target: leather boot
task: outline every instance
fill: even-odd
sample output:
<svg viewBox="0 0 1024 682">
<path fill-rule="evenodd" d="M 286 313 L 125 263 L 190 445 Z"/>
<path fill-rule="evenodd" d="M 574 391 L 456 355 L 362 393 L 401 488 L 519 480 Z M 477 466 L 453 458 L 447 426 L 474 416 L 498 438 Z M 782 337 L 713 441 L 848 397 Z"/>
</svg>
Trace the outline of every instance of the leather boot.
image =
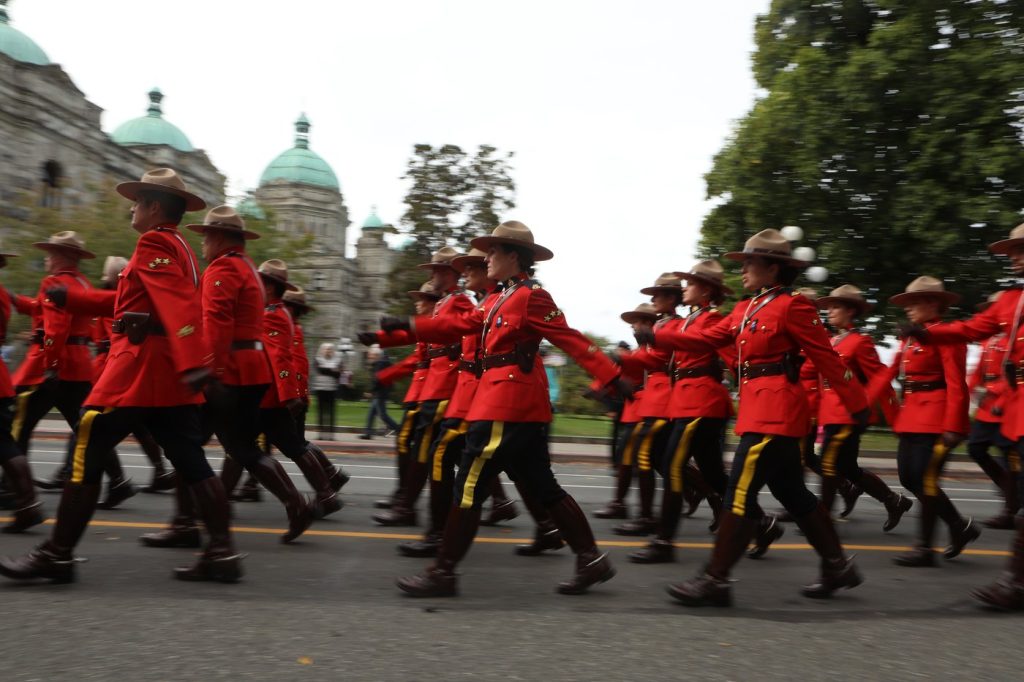
<svg viewBox="0 0 1024 682">
<path fill-rule="evenodd" d="M 226 455 L 223 461 L 220 477 L 226 493 L 230 499 L 235 499 L 235 490 L 242 475 L 244 470 L 243 466 L 229 455 Z"/>
<path fill-rule="evenodd" d="M 686 508 L 682 515 L 689 517 L 693 515 L 699 507 L 702 497 L 693 485 L 685 476 L 684 478 L 683 493 L 683 497 L 686 503 Z"/>
<path fill-rule="evenodd" d="M 625 536 L 645 536 L 650 535 L 656 532 L 658 528 L 658 523 L 653 517 L 642 517 L 637 519 L 614 526 L 612 530 L 615 534 Z"/>
<path fill-rule="evenodd" d="M 154 471 L 153 477 L 149 485 L 143 488 L 141 492 L 152 494 L 173 490 L 176 484 L 176 476 L 175 472 L 171 471 L 158 472 Z"/>
<path fill-rule="evenodd" d="M 704 606 L 708 605 L 723 607 L 732 605 L 731 581 L 728 579 L 732 568 L 747 548 L 760 520 L 741 517 L 726 509 L 722 514 L 719 530 L 710 561 L 702 574 L 684 582 L 668 586 L 667 591 L 674 598 L 688 606 Z"/>
<path fill-rule="evenodd" d="M 840 514 L 840 518 L 847 518 L 853 511 L 859 498 L 864 492 L 860 487 L 845 479 L 840 482 L 838 490 L 844 501 L 844 509 Z"/>
<path fill-rule="evenodd" d="M 88 525 L 100 494 L 101 486 L 97 483 L 72 483 L 68 482 L 62 493 L 55 525 L 50 539 L 21 557 L 0 559 L 0 574 L 16 580 L 47 579 L 56 583 L 71 583 L 75 578 L 73 551 Z"/>
<path fill-rule="evenodd" d="M 576 570 L 570 579 L 559 584 L 556 589 L 560 594 L 573 595 L 585 593 L 591 586 L 610 580 L 617 573 L 606 553 L 601 553 L 585 516 L 572 496 L 567 494 L 558 502 L 547 507 L 548 512 L 568 545 L 576 555 Z"/>
<path fill-rule="evenodd" d="M 322 449 L 313 443 L 309 443 L 308 447 L 322 467 L 327 475 L 330 486 L 337 493 L 349 482 L 350 478 L 344 471 L 332 464 Z"/>
<path fill-rule="evenodd" d="M 1004 469 L 1001 472 L 1001 479 L 997 482 L 1003 495 L 1004 505 L 1000 513 L 982 523 L 987 527 L 999 530 L 1013 530 L 1015 526 L 1015 516 L 1020 507 L 1017 490 L 1016 475 L 1012 471 Z"/>
<path fill-rule="evenodd" d="M 341 509 L 343 504 L 337 492 L 332 488 L 326 472 L 310 449 L 308 449 L 294 460 L 316 493 L 317 510 L 317 518 L 323 518 Z"/>
<path fill-rule="evenodd" d="M 553 551 L 561 549 L 565 545 L 561 533 L 552 520 L 547 509 L 536 498 L 531 491 L 514 482 L 523 503 L 533 520 L 535 526 L 534 539 L 530 544 L 515 546 L 514 553 L 520 556 L 537 556 L 546 551 Z"/>
<path fill-rule="evenodd" d="M 971 518 L 964 519 L 944 491 L 940 490 L 936 500 L 937 505 L 936 510 L 938 515 L 949 528 L 950 538 L 950 543 L 944 550 L 945 559 L 952 559 L 959 555 L 967 545 L 980 537 L 981 531 Z"/>
<path fill-rule="evenodd" d="M 228 498 L 237 502 L 246 502 L 257 503 L 262 501 L 261 488 L 256 478 L 250 474 L 242 484 Z"/>
<path fill-rule="evenodd" d="M 2 529 L 4 533 L 21 533 L 29 528 L 42 523 L 45 519 L 41 513 L 41 502 L 37 501 L 30 468 L 27 458 L 20 454 L 1 463 L 7 485 L 14 493 L 14 520 Z"/>
<path fill-rule="evenodd" d="M 440 548 L 443 537 L 443 532 L 431 529 L 421 539 L 402 543 L 397 548 L 399 553 L 404 556 L 414 558 L 421 558 L 436 557 Z"/>
<path fill-rule="evenodd" d="M 288 516 L 289 530 L 281 536 L 281 543 L 290 543 L 303 534 L 313 522 L 316 512 L 316 504 L 308 500 L 296 488 L 280 463 L 272 457 L 262 456 L 253 465 L 250 471 L 259 483 L 274 495 L 284 506 Z"/>
<path fill-rule="evenodd" d="M 684 476 L 684 493 L 689 486 L 693 493 L 693 497 L 687 499 L 688 504 L 688 508 L 685 514 L 688 517 L 692 516 L 698 508 L 700 503 L 707 499 L 710 503 L 710 496 L 718 494 L 705 480 L 699 467 L 695 466 L 691 460 L 687 465 Z"/>
<path fill-rule="evenodd" d="M 70 471 L 65 465 L 55 471 L 49 480 L 43 480 L 37 479 L 34 481 L 36 486 L 42 490 L 51 491 L 58 491 L 63 489 L 67 481 L 70 477 Z"/>
<path fill-rule="evenodd" d="M 1024 522 L 1018 522 L 1012 549 L 1013 553 L 1006 571 L 996 582 L 972 591 L 971 596 L 988 607 L 1004 611 L 1015 611 L 1024 610 Z"/>
<path fill-rule="evenodd" d="M 195 516 L 195 505 L 191 491 L 181 478 L 177 477 L 178 482 L 175 489 L 175 497 L 176 513 L 166 529 L 157 532 L 140 535 L 140 541 L 144 546 L 156 548 L 199 548 L 202 544 L 202 538 Z"/>
<path fill-rule="evenodd" d="M 448 480 L 435 481 L 431 477 L 430 484 L 430 526 L 422 538 L 418 540 L 402 543 L 398 547 L 398 552 L 404 556 L 413 557 L 435 557 L 440 547 L 447 518 L 451 512 L 454 494 L 452 481 Z"/>
<path fill-rule="evenodd" d="M 706 498 L 713 515 L 712 521 L 708 527 L 709 532 L 713 533 L 717 532 L 720 522 L 721 515 L 723 507 L 723 501 L 721 496 L 716 492 L 711 492 Z"/>
<path fill-rule="evenodd" d="M 405 474 L 404 483 L 393 506 L 388 510 L 372 515 L 372 519 L 377 523 L 384 526 L 417 526 L 417 517 L 415 509 L 416 503 L 429 476 L 429 464 L 411 458 Z"/>
<path fill-rule="evenodd" d="M 851 589 L 862 583 L 863 579 L 857 570 L 852 560 L 845 557 L 842 547 L 829 513 L 821 502 L 809 514 L 795 518 L 797 523 L 812 546 L 821 558 L 821 574 L 817 581 L 802 588 L 802 593 L 805 597 L 820 599 L 830 598 L 835 591 L 841 588 Z"/>
<path fill-rule="evenodd" d="M 870 496 L 884 505 L 887 513 L 887 519 L 883 525 L 883 532 L 890 532 L 898 525 L 903 515 L 912 508 L 913 504 L 912 500 L 900 494 L 894 492 L 882 479 L 872 472 L 863 469 L 860 486 Z"/>
<path fill-rule="evenodd" d="M 413 597 L 440 597 L 457 596 L 458 590 L 455 569 L 457 565 L 465 556 L 472 544 L 478 528 L 481 512 L 479 508 L 464 509 L 453 504 L 445 524 L 444 534 L 435 563 L 422 574 L 400 578 L 396 582 L 399 589 Z"/>
<path fill-rule="evenodd" d="M 753 559 L 758 559 L 764 556 L 767 552 L 771 544 L 783 536 L 784 530 L 777 520 L 775 516 L 770 514 L 765 514 L 757 521 L 757 528 L 754 540 L 754 547 L 748 552 L 748 556 Z"/>
<path fill-rule="evenodd" d="M 633 473 L 633 469 L 632 465 L 621 465 L 617 467 L 616 478 L 616 489 L 614 499 L 603 508 L 594 513 L 594 517 L 605 519 L 624 519 L 628 518 L 628 509 L 624 502 L 625 497 L 628 493 L 632 481 Z"/>
<path fill-rule="evenodd" d="M 936 498 L 929 496 L 920 496 L 919 501 L 920 511 L 920 538 L 918 543 L 910 552 L 899 555 L 893 558 L 893 563 L 899 566 L 910 567 L 933 567 L 937 565 L 935 554 L 933 550 L 934 528 L 937 520 L 936 507 Z"/>
<path fill-rule="evenodd" d="M 189 567 L 179 567 L 174 570 L 174 575 L 178 580 L 193 581 L 215 581 L 227 583 L 237 582 L 243 574 L 241 563 L 243 556 L 238 553 L 233 543 L 229 523 L 229 503 L 221 480 L 216 476 L 211 476 L 189 486 L 198 511 L 210 536 L 208 544 L 195 564 Z"/>
<path fill-rule="evenodd" d="M 114 509 L 124 501 L 136 495 L 137 491 L 130 478 L 122 478 L 119 480 L 109 479 L 106 497 L 102 501 L 98 503 L 97 507 L 101 509 Z"/>
<path fill-rule="evenodd" d="M 507 521 L 512 520 L 518 517 L 519 513 L 514 501 L 509 499 L 500 502 L 494 501 L 489 514 L 481 523 L 481 525 L 488 526 L 493 526 L 497 525 L 502 521 Z"/>
<path fill-rule="evenodd" d="M 592 513 L 596 518 L 605 519 L 628 519 L 628 508 L 623 502 L 612 500 L 604 507 Z"/>
<path fill-rule="evenodd" d="M 646 564 L 663 563 L 670 563 L 675 561 L 675 548 L 672 542 L 661 539 L 655 539 L 645 547 L 629 555 L 629 560 L 634 563 Z"/>
<path fill-rule="evenodd" d="M 827 476 L 822 478 L 819 498 L 821 503 L 831 516 L 833 512 L 835 495 L 840 485 L 840 480 L 834 476 Z M 796 517 L 792 517 L 795 522 Z"/>
<path fill-rule="evenodd" d="M 657 529 L 657 523 L 654 518 L 653 511 L 653 501 L 655 485 L 654 470 L 641 470 L 637 473 L 640 495 L 640 514 L 638 519 L 614 526 L 612 531 L 618 535 L 631 536 L 645 536 L 654 533 Z"/>
</svg>

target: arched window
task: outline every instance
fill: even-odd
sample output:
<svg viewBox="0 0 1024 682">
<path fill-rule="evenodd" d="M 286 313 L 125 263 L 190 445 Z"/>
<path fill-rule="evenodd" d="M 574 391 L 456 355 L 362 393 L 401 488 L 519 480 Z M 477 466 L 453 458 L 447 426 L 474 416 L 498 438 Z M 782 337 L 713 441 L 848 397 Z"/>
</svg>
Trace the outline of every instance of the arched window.
<svg viewBox="0 0 1024 682">
<path fill-rule="evenodd" d="M 48 160 L 42 165 L 41 190 L 41 198 L 40 202 L 43 207 L 55 208 L 59 208 L 61 204 L 61 191 L 63 176 L 63 170 L 61 164 L 54 160 Z"/>
</svg>

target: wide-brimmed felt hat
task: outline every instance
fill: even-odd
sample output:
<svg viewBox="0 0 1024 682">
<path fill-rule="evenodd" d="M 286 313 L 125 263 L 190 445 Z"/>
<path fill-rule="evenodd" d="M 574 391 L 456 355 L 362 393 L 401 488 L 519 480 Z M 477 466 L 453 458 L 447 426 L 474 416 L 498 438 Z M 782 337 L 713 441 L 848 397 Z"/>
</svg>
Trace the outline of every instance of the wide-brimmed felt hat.
<svg viewBox="0 0 1024 682">
<path fill-rule="evenodd" d="M 680 278 L 671 272 L 667 272 L 660 275 L 656 280 L 653 286 L 642 288 L 639 293 L 646 295 L 653 295 L 659 292 L 680 293 L 682 290 L 682 283 Z"/>
<path fill-rule="evenodd" d="M 620 315 L 620 318 L 627 323 L 631 324 L 638 321 L 648 321 L 652 322 L 657 319 L 658 315 L 653 305 L 645 302 L 638 305 L 634 310 L 625 312 Z"/>
<path fill-rule="evenodd" d="M 671 273 L 675 276 L 687 281 L 697 281 L 717 287 L 724 294 L 729 295 L 733 293 L 732 289 L 725 285 L 724 280 L 724 271 L 720 263 L 717 260 L 709 259 L 698 262 L 687 272 L 682 272 L 678 271 Z"/>
<path fill-rule="evenodd" d="M 422 284 L 418 290 L 406 291 L 407 295 L 414 299 L 427 299 L 438 300 L 442 297 L 429 281 Z"/>
<path fill-rule="evenodd" d="M 801 287 L 796 289 L 796 293 L 798 293 L 809 299 L 810 301 L 815 302 L 820 297 L 820 293 L 816 289 L 809 287 Z"/>
<path fill-rule="evenodd" d="M 873 307 L 871 303 L 867 301 L 859 288 L 851 284 L 845 284 L 832 290 L 828 296 L 823 296 L 816 299 L 815 303 L 819 309 L 823 309 L 835 304 L 840 304 L 847 305 L 856 309 L 858 316 L 864 314 Z"/>
<path fill-rule="evenodd" d="M 185 227 L 195 232 L 202 233 L 208 230 L 218 230 L 243 236 L 247 241 L 261 238 L 259 234 L 246 229 L 245 221 L 241 215 L 237 213 L 236 209 L 227 205 L 221 205 L 210 210 L 206 215 L 202 224 L 190 224 Z"/>
<path fill-rule="evenodd" d="M 986 300 L 981 302 L 976 305 L 976 309 L 979 313 L 987 309 L 999 299 L 1003 292 L 1001 290 L 992 293 L 988 296 Z"/>
<path fill-rule="evenodd" d="M 798 259 L 792 256 L 792 248 L 790 242 L 776 229 L 766 229 L 754 235 L 745 242 L 743 251 L 724 253 L 723 257 L 736 261 L 742 261 L 753 256 L 776 260 L 798 268 L 805 268 L 809 266 L 809 262 Z"/>
<path fill-rule="evenodd" d="M 287 291 L 296 291 L 300 287 L 288 281 L 288 271 L 287 264 L 283 261 L 279 259 L 269 259 L 261 264 L 258 269 L 259 274 L 266 279 L 279 283 L 285 286 Z"/>
<path fill-rule="evenodd" d="M 206 202 L 198 196 L 189 192 L 183 180 L 172 168 L 159 168 L 144 173 L 140 181 L 131 181 L 118 184 L 115 189 L 120 195 L 133 201 L 137 200 L 139 193 L 145 191 L 160 192 L 180 197 L 186 201 L 186 211 L 197 211 L 206 208 Z"/>
<path fill-rule="evenodd" d="M 936 299 L 947 305 L 953 305 L 961 299 L 961 295 L 945 290 L 943 282 L 936 278 L 928 276 L 920 276 L 907 285 L 905 292 L 891 296 L 889 300 L 893 305 L 904 306 L 921 300 Z"/>
<path fill-rule="evenodd" d="M 543 261 L 553 259 L 553 252 L 535 242 L 532 232 L 526 225 L 518 221 L 506 221 L 497 226 L 489 236 L 476 237 L 470 241 L 470 246 L 486 252 L 493 244 L 504 244 L 526 248 L 533 252 L 535 261 Z"/>
<path fill-rule="evenodd" d="M 1024 222 L 1011 230 L 1010 234 L 1008 239 L 998 241 L 990 244 L 988 248 L 992 253 L 1001 254 L 1006 254 L 1014 248 L 1019 246 L 1024 245 Z"/>
<path fill-rule="evenodd" d="M 306 293 L 302 287 L 295 285 L 295 288 L 287 291 L 283 294 L 281 300 L 285 303 L 296 307 L 309 312 L 315 308 L 307 303 Z"/>
<path fill-rule="evenodd" d="M 471 248 L 469 252 L 465 254 L 461 254 L 452 259 L 451 266 L 459 272 L 463 272 L 468 264 L 475 263 L 484 264 L 487 255 L 486 252 L 476 248 Z"/>
<path fill-rule="evenodd" d="M 101 280 L 105 282 L 112 283 L 117 280 L 118 276 L 128 264 L 128 260 L 124 257 L 111 255 L 106 257 L 103 266 Z"/>
<path fill-rule="evenodd" d="M 73 231 L 63 231 L 52 235 L 46 242 L 34 242 L 33 246 L 45 251 L 56 251 L 77 257 L 83 259 L 91 259 L 95 258 L 95 254 L 85 249 L 85 242 Z"/>
<path fill-rule="evenodd" d="M 444 246 L 432 254 L 431 262 L 417 265 L 418 268 L 430 269 L 439 268 L 445 268 L 456 269 L 452 263 L 453 259 L 463 254 L 453 247 L 449 246 Z"/>
</svg>

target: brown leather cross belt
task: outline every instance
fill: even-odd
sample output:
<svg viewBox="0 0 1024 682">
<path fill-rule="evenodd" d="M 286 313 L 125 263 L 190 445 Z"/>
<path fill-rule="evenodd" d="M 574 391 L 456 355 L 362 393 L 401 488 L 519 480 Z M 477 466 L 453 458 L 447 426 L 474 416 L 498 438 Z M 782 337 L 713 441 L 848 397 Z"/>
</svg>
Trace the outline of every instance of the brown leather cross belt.
<svg viewBox="0 0 1024 682">
<path fill-rule="evenodd" d="M 514 351 L 509 353 L 488 355 L 482 358 L 481 362 L 483 370 L 499 367 L 519 364 L 519 355 Z"/>
<path fill-rule="evenodd" d="M 467 371 L 476 374 L 478 370 L 479 365 L 480 364 L 474 361 L 460 360 L 459 365 L 459 370 Z"/>
<path fill-rule="evenodd" d="M 682 368 L 675 368 L 673 372 L 673 377 L 676 381 L 686 378 L 690 378 L 708 376 L 720 376 L 721 370 L 718 365 L 706 365 L 702 366 Z"/>
<path fill-rule="evenodd" d="M 774 363 L 766 363 L 750 365 L 744 365 L 740 367 L 740 376 L 744 379 L 750 379 L 770 376 L 785 375 L 785 368 L 782 362 L 776 362 Z"/>
<path fill-rule="evenodd" d="M 96 342 L 96 352 L 100 354 L 109 352 L 111 347 L 111 342 L 110 339 Z"/>
<path fill-rule="evenodd" d="M 92 341 L 90 337 L 82 336 L 69 336 L 64 343 L 67 345 L 83 345 L 81 346 L 89 345 Z"/>
<path fill-rule="evenodd" d="M 147 334 L 165 336 L 166 332 L 162 325 L 159 322 L 149 321 L 146 331 Z M 112 320 L 111 329 L 113 333 L 125 333 L 127 329 L 127 325 L 123 319 Z"/>
<path fill-rule="evenodd" d="M 427 349 L 427 357 L 431 359 L 442 357 L 447 357 L 453 360 L 458 357 L 459 352 L 461 349 L 461 344 L 453 344 L 451 345 Z"/>
<path fill-rule="evenodd" d="M 263 350 L 263 345 L 261 341 L 257 340 L 233 340 L 231 343 L 231 350 L 235 351 L 240 350 Z"/>
<path fill-rule="evenodd" d="M 903 385 L 903 393 L 924 392 L 942 390 L 946 388 L 946 384 L 945 380 L 927 381 L 906 380 Z"/>
</svg>

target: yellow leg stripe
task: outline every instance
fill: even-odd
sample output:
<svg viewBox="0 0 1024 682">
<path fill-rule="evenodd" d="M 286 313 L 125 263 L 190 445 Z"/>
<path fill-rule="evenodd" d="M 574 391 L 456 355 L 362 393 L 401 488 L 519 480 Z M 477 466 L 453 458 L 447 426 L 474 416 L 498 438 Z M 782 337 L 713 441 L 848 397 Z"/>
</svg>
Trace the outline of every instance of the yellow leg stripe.
<svg viewBox="0 0 1024 682">
<path fill-rule="evenodd" d="M 471 508 L 473 503 L 475 488 L 478 482 L 481 471 L 486 462 L 491 458 L 502 441 L 504 422 L 493 422 L 491 437 L 487 445 L 481 453 L 474 458 L 465 484 L 462 498 L 459 506 L 464 509 Z"/>
<path fill-rule="evenodd" d="M 683 473 L 686 462 L 689 458 L 690 444 L 701 418 L 697 418 L 687 424 L 675 451 L 672 459 L 670 471 L 670 488 L 673 493 L 682 493 L 683 489 Z"/>
<path fill-rule="evenodd" d="M 267 438 L 265 433 L 260 433 L 257 438 L 257 445 L 260 450 L 265 452 L 267 449 Z"/>
<path fill-rule="evenodd" d="M 732 510 L 734 514 L 741 516 L 745 514 L 746 501 L 749 488 L 753 478 L 757 462 L 763 450 L 771 441 L 773 437 L 767 434 L 761 442 L 753 446 L 748 451 L 744 463 L 742 472 L 735 491 Z"/>
<path fill-rule="evenodd" d="M 933 447 L 932 455 L 925 472 L 923 484 L 924 494 L 927 496 L 937 496 L 939 492 L 939 469 L 948 452 L 946 447 L 939 437 Z"/>
<path fill-rule="evenodd" d="M 78 430 L 72 464 L 72 471 L 71 482 L 76 483 L 81 483 L 84 478 L 84 472 L 86 452 L 90 437 L 93 420 L 96 416 L 110 412 L 114 408 L 108 408 L 104 411 L 92 410 L 87 410 L 81 419 Z"/>
<path fill-rule="evenodd" d="M 643 440 L 638 453 L 638 468 L 643 471 L 647 471 L 651 470 L 651 466 L 650 453 L 653 440 L 664 426 L 668 423 L 666 420 L 656 419 L 652 424 L 646 436 Z"/>
<path fill-rule="evenodd" d="M 835 464 L 841 447 L 852 432 L 852 426 L 843 426 L 830 440 L 822 458 L 822 471 L 823 477 L 835 477 L 837 473 Z"/>
<path fill-rule="evenodd" d="M 637 423 L 633 424 L 623 452 L 621 464 L 623 466 L 631 466 L 633 463 L 633 456 L 635 448 L 635 441 L 640 429 L 641 423 Z"/>
<path fill-rule="evenodd" d="M 1011 473 L 1018 474 L 1021 472 L 1020 457 L 1016 450 L 1017 449 L 1011 449 L 1008 454 L 1008 461 Z"/>
<path fill-rule="evenodd" d="M 445 433 L 440 440 L 437 447 L 434 452 L 432 466 L 432 480 L 438 482 L 442 480 L 443 472 L 443 461 L 444 455 L 452 440 L 467 432 L 468 426 L 463 420 L 456 429 L 447 429 Z"/>
<path fill-rule="evenodd" d="M 16 398 L 16 412 L 11 429 L 12 438 L 17 441 L 24 423 L 28 405 L 29 398 L 37 389 L 34 387 L 26 391 L 19 393 Z"/>
<path fill-rule="evenodd" d="M 403 420 L 397 440 L 398 453 L 401 455 L 407 455 L 409 452 L 409 439 L 413 424 L 416 416 L 419 412 L 419 406 L 406 411 Z"/>
<path fill-rule="evenodd" d="M 417 461 L 422 464 L 428 463 L 430 455 L 430 446 L 433 441 L 436 427 L 444 418 L 444 413 L 448 403 L 448 400 L 442 400 L 438 404 L 431 423 L 425 430 L 419 445 L 419 449 L 417 455 Z"/>
</svg>

